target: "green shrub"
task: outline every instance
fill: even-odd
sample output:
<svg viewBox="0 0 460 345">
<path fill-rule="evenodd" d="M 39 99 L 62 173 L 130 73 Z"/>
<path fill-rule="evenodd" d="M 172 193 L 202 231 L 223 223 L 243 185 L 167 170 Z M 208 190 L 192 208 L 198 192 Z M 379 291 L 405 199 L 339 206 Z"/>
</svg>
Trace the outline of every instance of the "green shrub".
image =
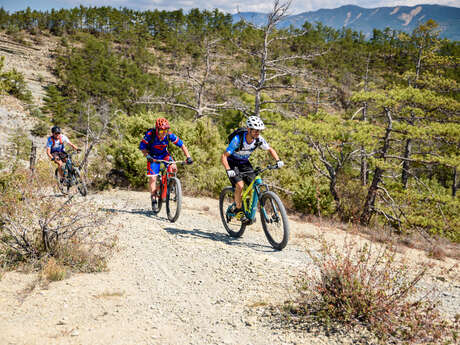
<svg viewBox="0 0 460 345">
<path fill-rule="evenodd" d="M 46 136 L 47 135 L 49 130 L 49 126 L 46 122 L 42 121 L 38 121 L 30 131 L 30 132 L 33 136 L 42 137 Z"/>
<path fill-rule="evenodd" d="M 334 211 L 334 201 L 329 192 L 328 186 L 326 184 L 322 184 L 320 179 L 307 178 L 303 181 L 300 184 L 295 190 L 294 194 L 292 195 L 292 199 L 295 209 L 299 211 L 320 216 L 326 216 L 331 215 Z"/>
<path fill-rule="evenodd" d="M 0 56 L 0 93 L 6 93 L 11 95 L 23 101 L 31 102 L 32 98 L 32 93 L 27 87 L 23 74 L 19 72 L 14 69 L 10 71 L 4 72 L 2 71 L 4 64 L 4 56 Z"/>
<path fill-rule="evenodd" d="M 27 160 L 29 159 L 32 145 L 32 141 L 28 137 L 24 129 L 20 128 L 12 134 L 11 134 L 9 138 L 9 142 L 15 155 L 17 159 Z"/>
</svg>

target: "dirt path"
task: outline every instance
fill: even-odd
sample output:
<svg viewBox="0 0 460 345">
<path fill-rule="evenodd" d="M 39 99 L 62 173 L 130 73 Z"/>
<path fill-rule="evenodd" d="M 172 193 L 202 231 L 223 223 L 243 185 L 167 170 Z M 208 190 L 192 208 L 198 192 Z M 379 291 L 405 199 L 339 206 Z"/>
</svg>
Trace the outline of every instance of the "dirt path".
<svg viewBox="0 0 460 345">
<path fill-rule="evenodd" d="M 119 249 L 110 261 L 109 272 L 94 274 L 75 274 L 65 280 L 51 283 L 47 289 L 38 287 L 28 292 L 37 275 L 8 272 L 0 281 L 0 344 L 236 344 L 240 345 L 277 344 L 335 344 L 352 343 L 352 338 L 337 335 L 329 337 L 274 328 L 262 316 L 267 304 L 282 302 L 293 294 L 292 283 L 294 277 L 310 263 L 300 244 L 308 245 L 313 242 L 309 237 L 322 229 L 310 224 L 291 221 L 292 240 L 282 252 L 273 251 L 261 231 L 260 222 L 250 227 L 243 238 L 235 240 L 227 236 L 220 222 L 217 200 L 185 198 L 182 212 L 178 221 L 173 224 L 166 219 L 164 209 L 157 218 L 150 213 L 147 193 L 115 191 L 90 196 L 113 215 L 110 231 L 119 235 Z M 449 284 L 448 303 L 457 308 L 460 300 L 460 286 Z M 331 236 L 343 236 L 340 231 L 330 231 Z"/>
</svg>

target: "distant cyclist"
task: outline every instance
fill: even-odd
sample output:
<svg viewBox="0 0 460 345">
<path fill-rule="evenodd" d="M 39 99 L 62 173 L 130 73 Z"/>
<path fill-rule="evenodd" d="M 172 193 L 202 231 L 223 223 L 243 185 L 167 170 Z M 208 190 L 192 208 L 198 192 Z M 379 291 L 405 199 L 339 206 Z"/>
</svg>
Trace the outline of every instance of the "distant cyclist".
<svg viewBox="0 0 460 345">
<path fill-rule="evenodd" d="M 65 144 L 69 144 L 74 150 L 79 150 L 78 147 L 71 143 L 67 136 L 63 135 L 59 126 L 54 126 L 51 130 L 52 134 L 47 141 L 46 148 L 48 157 L 55 163 L 58 165 L 58 170 L 61 181 L 64 177 L 63 166 L 67 158 L 67 154 L 65 151 Z"/>
<path fill-rule="evenodd" d="M 226 150 L 221 157 L 221 164 L 225 167 L 227 175 L 233 187 L 235 187 L 234 200 L 237 207 L 232 211 L 236 216 L 236 218 L 244 221 L 245 217 L 242 207 L 242 191 L 244 186 L 244 182 L 249 185 L 255 177 L 254 170 L 249 160 L 250 156 L 254 150 L 260 147 L 264 150 L 268 150 L 269 154 L 276 160 L 279 169 L 285 164 L 279 158 L 275 150 L 269 146 L 265 139 L 259 133 L 266 128 L 263 122 L 258 116 L 250 116 L 246 122 L 247 129 L 243 131 L 238 135 L 235 135 L 229 144 Z M 243 172 L 248 174 L 240 175 Z"/>
<path fill-rule="evenodd" d="M 155 123 L 155 127 L 147 131 L 143 139 L 140 143 L 139 148 L 147 159 L 147 175 L 149 178 L 149 187 L 151 195 L 152 209 L 154 211 L 158 209 L 155 193 L 156 187 L 156 177 L 159 173 L 161 163 L 154 161 L 157 160 L 174 161 L 167 149 L 168 145 L 170 142 L 181 148 L 186 158 L 186 164 L 192 164 L 193 162 L 187 148 L 181 139 L 171 132 L 169 131 L 170 125 L 167 119 L 163 118 L 158 118 Z M 178 169 L 174 163 L 167 168 L 171 171 L 175 172 Z"/>
</svg>

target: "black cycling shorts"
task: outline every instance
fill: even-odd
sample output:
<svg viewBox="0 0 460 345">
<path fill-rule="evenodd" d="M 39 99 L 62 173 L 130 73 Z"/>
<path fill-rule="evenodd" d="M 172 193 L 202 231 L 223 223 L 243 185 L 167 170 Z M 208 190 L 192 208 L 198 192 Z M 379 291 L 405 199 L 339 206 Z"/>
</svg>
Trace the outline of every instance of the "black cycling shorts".
<svg viewBox="0 0 460 345">
<path fill-rule="evenodd" d="M 62 161 L 63 162 L 65 162 L 67 158 L 67 153 L 63 151 L 61 152 L 57 151 L 50 154 L 55 158 L 56 161 L 58 159 Z"/>
<path fill-rule="evenodd" d="M 234 170 L 236 174 L 237 175 L 229 179 L 230 181 L 233 187 L 234 187 L 236 183 L 243 180 L 248 186 L 254 180 L 256 176 L 254 172 L 254 170 L 250 162 L 240 163 L 233 162 L 232 160 L 228 160 L 228 161 L 230 168 Z M 249 173 L 247 174 L 239 174 L 241 173 Z"/>
</svg>

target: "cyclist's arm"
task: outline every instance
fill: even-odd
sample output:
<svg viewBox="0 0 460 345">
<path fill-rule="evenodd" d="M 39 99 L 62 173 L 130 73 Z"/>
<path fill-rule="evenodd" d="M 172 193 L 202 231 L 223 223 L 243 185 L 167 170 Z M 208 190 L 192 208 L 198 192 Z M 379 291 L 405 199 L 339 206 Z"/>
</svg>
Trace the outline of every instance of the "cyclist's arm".
<svg viewBox="0 0 460 345">
<path fill-rule="evenodd" d="M 279 161 L 279 157 L 277 153 L 274 149 L 270 147 L 268 150 L 269 154 L 276 160 L 274 161 Z"/>
<path fill-rule="evenodd" d="M 183 152 L 186 157 L 187 158 L 191 157 L 190 156 L 189 152 L 185 144 L 182 144 L 181 148 Z"/>
<path fill-rule="evenodd" d="M 51 149 L 52 148 L 48 147 L 46 148 L 46 152 L 49 158 L 52 160 L 53 156 L 51 154 Z"/>
<path fill-rule="evenodd" d="M 225 169 L 225 170 L 229 170 L 230 168 L 230 166 L 229 166 L 227 158 L 230 156 L 230 153 L 226 151 L 222 154 L 221 158 L 221 162 Z"/>
<path fill-rule="evenodd" d="M 67 143 L 75 150 L 78 150 L 78 147 L 71 142 L 70 143 L 70 139 Z"/>
</svg>

